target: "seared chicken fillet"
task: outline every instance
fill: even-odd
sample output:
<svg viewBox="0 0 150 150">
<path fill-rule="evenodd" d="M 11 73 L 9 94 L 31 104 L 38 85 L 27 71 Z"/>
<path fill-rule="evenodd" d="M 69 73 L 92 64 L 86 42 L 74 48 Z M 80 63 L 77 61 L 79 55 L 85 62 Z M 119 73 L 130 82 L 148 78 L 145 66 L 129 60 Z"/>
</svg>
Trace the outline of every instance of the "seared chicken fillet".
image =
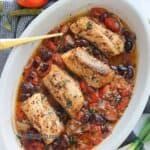
<svg viewBox="0 0 150 150">
<path fill-rule="evenodd" d="M 66 53 L 62 55 L 63 60 L 66 65 L 69 69 L 80 77 L 82 77 L 88 84 L 89 85 L 95 88 L 99 88 L 112 81 L 112 80 L 114 76 L 114 71 L 110 69 L 110 67 L 94 57 L 88 53 L 87 48 L 82 47 L 78 47 L 78 48 L 73 49 Z"/>
<path fill-rule="evenodd" d="M 75 34 L 79 35 L 79 36 L 84 38 L 91 42 L 92 43 L 107 56 L 113 56 L 118 55 L 124 51 L 124 41 L 121 36 L 111 31 L 105 27 L 101 24 L 97 24 L 93 21 L 87 17 L 82 17 L 79 19 L 74 23 L 70 26 L 71 31 Z"/>
<path fill-rule="evenodd" d="M 36 94 L 35 94 L 31 97 L 25 101 L 24 101 L 22 105 L 22 109 L 33 126 L 38 132 L 40 132 L 45 143 L 48 144 L 52 143 L 54 140 L 55 139 L 60 135 L 64 128 L 63 125 L 60 121 L 54 110 L 50 105 L 47 99 L 43 94 L 38 93 Z"/>
<path fill-rule="evenodd" d="M 70 76 L 64 71 L 59 68 L 58 66 L 54 65 L 51 66 L 51 70 L 49 73 L 43 80 L 45 85 L 48 89 L 49 91 L 60 105 L 69 113 L 72 118 L 76 117 L 77 112 L 79 112 L 81 108 L 82 107 L 84 102 L 84 98 L 77 82 Z"/>
</svg>

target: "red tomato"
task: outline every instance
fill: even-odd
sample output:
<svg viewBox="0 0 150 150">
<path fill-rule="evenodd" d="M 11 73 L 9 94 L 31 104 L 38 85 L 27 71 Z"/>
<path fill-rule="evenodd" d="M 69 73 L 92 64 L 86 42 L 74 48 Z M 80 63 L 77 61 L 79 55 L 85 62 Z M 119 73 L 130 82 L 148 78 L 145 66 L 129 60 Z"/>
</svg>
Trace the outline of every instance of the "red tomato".
<svg viewBox="0 0 150 150">
<path fill-rule="evenodd" d="M 54 42 L 48 39 L 47 39 L 43 41 L 43 45 L 51 51 L 53 52 L 57 52 L 57 47 Z"/>
<path fill-rule="evenodd" d="M 45 148 L 44 149 L 44 144 L 42 142 L 38 141 L 37 141 L 33 140 L 35 141 L 25 142 L 24 141 L 25 149 L 30 150 L 44 150 Z"/>
<path fill-rule="evenodd" d="M 23 111 L 22 110 L 21 106 L 22 104 L 23 103 L 19 102 L 18 101 L 17 105 L 16 109 L 17 107 L 16 112 L 17 116 L 16 117 L 18 121 L 22 121 L 22 120 L 26 119 L 26 117 Z"/>
<path fill-rule="evenodd" d="M 17 0 L 17 2 L 20 6 L 28 8 L 38 8 L 43 6 L 48 3 L 48 0 Z"/>
<path fill-rule="evenodd" d="M 117 107 L 118 111 L 124 111 L 127 106 L 128 106 L 129 100 L 128 98 L 123 98 L 125 99 L 122 99 L 120 103 L 119 103 Z"/>
<path fill-rule="evenodd" d="M 62 68 L 66 67 L 65 66 L 65 65 L 62 58 L 61 59 L 61 55 L 57 53 L 55 53 L 54 55 L 53 53 L 52 60 L 53 62 Z"/>
<path fill-rule="evenodd" d="M 114 109 L 109 109 L 111 110 L 107 110 L 105 114 L 106 119 L 110 121 L 116 121 L 118 119 L 118 115 L 116 110 Z"/>
<path fill-rule="evenodd" d="M 81 141 L 81 145 L 79 146 L 80 148 L 78 149 L 87 149 L 85 150 L 90 149 L 92 149 L 93 146 L 99 144 L 101 142 L 102 138 L 102 136 L 101 127 L 96 125 L 91 125 L 90 129 L 91 128 L 92 129 L 88 132 L 86 132 L 82 134 L 79 136 L 79 140 Z"/>
<path fill-rule="evenodd" d="M 87 85 L 84 81 L 80 81 L 80 86 L 81 90 L 85 93 L 87 92 Z"/>
<path fill-rule="evenodd" d="M 110 17 L 107 17 L 104 22 L 104 23 L 108 29 L 112 30 L 114 32 L 119 32 L 120 30 L 120 25 L 118 21 L 114 18 Z"/>
<path fill-rule="evenodd" d="M 98 17 L 102 14 L 106 12 L 107 11 L 103 8 L 99 8 L 95 7 L 96 8 L 92 8 L 90 12 L 91 16 L 96 17 Z"/>
<path fill-rule="evenodd" d="M 99 93 L 97 91 L 95 92 L 90 95 L 91 99 L 90 103 L 97 103 L 99 100 Z"/>
</svg>

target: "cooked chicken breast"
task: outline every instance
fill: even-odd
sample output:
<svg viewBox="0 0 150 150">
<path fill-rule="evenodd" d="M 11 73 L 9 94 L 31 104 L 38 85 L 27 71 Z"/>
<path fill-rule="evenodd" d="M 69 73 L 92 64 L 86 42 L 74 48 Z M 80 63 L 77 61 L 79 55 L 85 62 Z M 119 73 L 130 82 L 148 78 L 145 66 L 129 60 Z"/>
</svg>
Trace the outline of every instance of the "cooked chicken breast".
<svg viewBox="0 0 150 150">
<path fill-rule="evenodd" d="M 56 100 L 70 115 L 70 116 L 74 118 L 76 116 L 77 112 L 79 112 L 81 108 L 82 107 L 84 102 L 84 98 L 77 82 L 64 71 L 59 68 L 58 66 L 54 65 L 51 66 L 51 70 L 49 73 L 43 80 L 45 85 Z"/>
<path fill-rule="evenodd" d="M 73 33 L 78 35 L 86 39 L 95 45 L 100 50 L 106 55 L 109 56 L 114 56 L 119 54 L 123 52 L 124 50 L 124 40 L 117 34 L 111 31 L 105 27 L 101 24 L 97 24 L 93 21 L 87 17 L 82 17 L 79 19 L 74 23 L 70 26 L 70 28 Z"/>
<path fill-rule="evenodd" d="M 52 143 L 54 140 L 55 139 L 60 135 L 63 130 L 63 125 L 60 121 L 53 108 L 49 105 L 47 98 L 42 94 L 39 93 L 35 94 L 27 100 L 23 102 L 22 107 L 22 109 L 33 126 L 36 129 L 40 132 L 45 143 L 48 144 Z"/>
<path fill-rule="evenodd" d="M 73 49 L 66 53 L 62 55 L 63 60 L 66 65 L 69 69 L 80 77 L 81 77 L 91 86 L 95 88 L 99 88 L 112 81 L 112 80 L 114 76 L 114 71 L 111 70 L 108 65 L 105 64 L 88 53 L 87 49 L 83 47 L 80 47 Z"/>
</svg>

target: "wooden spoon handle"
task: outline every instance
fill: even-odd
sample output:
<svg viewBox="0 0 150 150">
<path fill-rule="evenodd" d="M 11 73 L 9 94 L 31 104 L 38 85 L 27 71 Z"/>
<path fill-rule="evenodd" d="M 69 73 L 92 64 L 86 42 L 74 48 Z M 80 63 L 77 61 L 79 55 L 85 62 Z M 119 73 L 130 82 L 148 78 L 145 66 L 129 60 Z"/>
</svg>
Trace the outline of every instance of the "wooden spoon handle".
<svg viewBox="0 0 150 150">
<path fill-rule="evenodd" d="M 62 33 L 57 33 L 53 34 L 45 35 L 41 36 L 29 37 L 22 38 L 12 39 L 0 39 L 0 50 L 5 50 L 5 49 L 17 46 L 28 43 L 33 42 L 39 40 L 51 38 L 61 36 L 64 34 Z"/>
</svg>

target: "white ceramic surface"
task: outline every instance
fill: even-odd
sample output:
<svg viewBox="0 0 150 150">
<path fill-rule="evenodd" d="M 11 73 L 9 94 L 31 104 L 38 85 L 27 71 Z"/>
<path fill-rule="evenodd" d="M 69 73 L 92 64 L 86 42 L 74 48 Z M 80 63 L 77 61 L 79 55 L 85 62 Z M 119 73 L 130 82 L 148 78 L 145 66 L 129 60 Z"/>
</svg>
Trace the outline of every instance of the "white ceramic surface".
<svg viewBox="0 0 150 150">
<path fill-rule="evenodd" d="M 124 20 L 126 21 L 132 30 L 136 33 L 137 37 L 137 42 L 139 57 L 138 66 L 138 70 L 135 89 L 130 103 L 124 115 L 118 123 L 113 132 L 106 140 L 96 147 L 96 149 L 107 150 L 112 150 L 117 148 L 128 135 L 134 127 L 140 116 L 141 115 L 148 98 L 150 81 L 150 66 L 149 68 L 150 49 L 148 33 L 149 31 L 144 19 L 137 9 L 127 1 L 123 0 L 75 0 L 77 1 L 69 0 L 61 0 L 43 12 L 40 16 L 35 19 L 22 35 L 23 37 L 28 36 L 39 35 L 47 33 L 51 29 L 64 20 L 71 14 L 74 14 L 79 11 L 94 6 L 102 6 L 107 8 L 120 16 Z M 5 146 L 5 149 L 11 149 L 15 150 L 20 148 L 16 141 L 16 137 L 13 129 L 12 122 L 14 110 L 14 105 L 19 78 L 23 70 L 24 65 L 26 64 L 33 51 L 38 43 L 33 43 L 35 44 L 30 44 L 16 48 L 13 51 L 9 57 L 1 77 L 2 77 L 0 85 L 1 85 L 0 94 L 0 131 L 3 139 L 1 139 Z"/>
</svg>

